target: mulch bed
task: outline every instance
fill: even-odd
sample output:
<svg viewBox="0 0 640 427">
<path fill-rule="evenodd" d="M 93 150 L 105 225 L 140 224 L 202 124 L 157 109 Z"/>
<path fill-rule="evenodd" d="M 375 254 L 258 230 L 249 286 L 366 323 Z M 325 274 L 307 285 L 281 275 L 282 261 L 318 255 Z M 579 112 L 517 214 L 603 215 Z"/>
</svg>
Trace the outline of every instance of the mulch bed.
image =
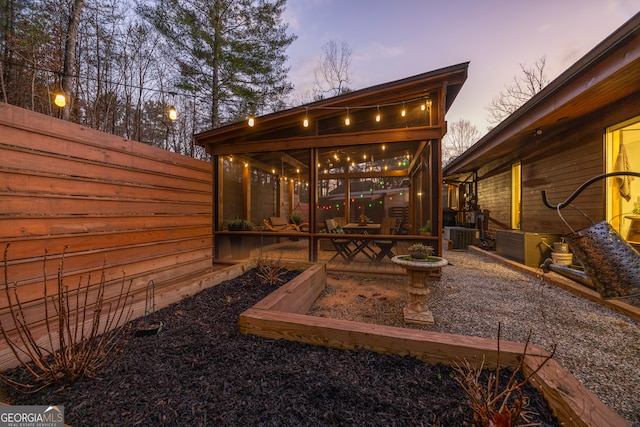
<svg viewBox="0 0 640 427">
<path fill-rule="evenodd" d="M 238 334 L 238 320 L 240 313 L 277 288 L 260 283 L 253 270 L 242 276 L 209 289 L 153 314 L 153 320 L 161 320 L 165 326 L 157 335 L 138 337 L 129 336 L 121 351 L 96 378 L 80 380 L 72 384 L 49 388 L 32 395 L 20 395 L 8 390 L 13 405 L 46 404 L 65 405 L 65 423 L 75 426 L 119 425 L 246 426 L 373 426 L 471 426 L 473 416 L 462 388 L 452 379 L 452 369 L 446 366 L 425 364 L 412 357 L 378 354 L 362 349 L 348 351 Z M 544 425 L 557 425 L 544 400 L 534 388 L 526 386 L 525 394 L 529 399 L 528 411 L 538 413 L 531 419 Z M 13 370 L 12 375 L 21 376 L 20 370 Z"/>
</svg>

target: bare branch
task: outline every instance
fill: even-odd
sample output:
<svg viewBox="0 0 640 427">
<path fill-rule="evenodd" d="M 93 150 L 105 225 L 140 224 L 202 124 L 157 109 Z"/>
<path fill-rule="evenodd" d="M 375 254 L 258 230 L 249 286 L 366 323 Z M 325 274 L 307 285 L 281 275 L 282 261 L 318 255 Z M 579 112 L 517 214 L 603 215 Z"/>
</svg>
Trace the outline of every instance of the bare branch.
<svg viewBox="0 0 640 427">
<path fill-rule="evenodd" d="M 493 125 L 497 125 L 519 108 L 548 84 L 548 79 L 544 71 L 546 64 L 546 57 L 544 56 L 535 61 L 531 67 L 524 64 L 520 64 L 521 73 L 513 77 L 513 81 L 509 84 L 505 85 L 504 89 L 484 108 L 488 111 L 487 121 Z"/>
<path fill-rule="evenodd" d="M 452 160 L 461 154 L 473 145 L 480 138 L 480 133 L 476 127 L 469 120 L 461 119 L 449 125 L 447 133 L 444 137 L 442 143 L 442 153 L 443 164 L 447 164 Z"/>
<path fill-rule="evenodd" d="M 346 40 L 339 43 L 335 40 L 329 40 L 323 47 L 323 56 L 319 58 L 318 63 L 314 71 L 315 75 L 315 87 L 320 97 L 322 97 L 327 94 L 330 96 L 338 95 L 349 91 L 348 84 L 351 83 L 352 75 L 352 68 L 351 61 L 352 51 Z"/>
</svg>

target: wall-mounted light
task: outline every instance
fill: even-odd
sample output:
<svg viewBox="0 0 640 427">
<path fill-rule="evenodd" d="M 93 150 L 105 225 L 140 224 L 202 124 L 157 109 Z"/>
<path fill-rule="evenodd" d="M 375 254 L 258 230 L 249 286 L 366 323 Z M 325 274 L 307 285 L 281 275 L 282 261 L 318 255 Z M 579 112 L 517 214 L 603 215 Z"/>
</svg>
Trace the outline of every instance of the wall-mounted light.
<svg viewBox="0 0 640 427">
<path fill-rule="evenodd" d="M 168 118 L 173 121 L 177 119 L 177 111 L 175 107 L 174 106 L 170 106 L 168 110 Z"/>
</svg>

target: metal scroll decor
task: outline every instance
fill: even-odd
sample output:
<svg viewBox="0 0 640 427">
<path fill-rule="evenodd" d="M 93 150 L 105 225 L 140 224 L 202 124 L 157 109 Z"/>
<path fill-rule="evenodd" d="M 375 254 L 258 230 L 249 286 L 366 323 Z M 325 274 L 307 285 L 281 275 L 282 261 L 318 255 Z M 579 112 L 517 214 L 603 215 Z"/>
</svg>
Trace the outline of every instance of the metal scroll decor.
<svg viewBox="0 0 640 427">
<path fill-rule="evenodd" d="M 597 292 L 606 298 L 626 296 L 640 291 L 640 254 L 615 231 L 608 222 L 604 221 L 566 235 L 565 238 L 575 256 L 581 261 L 585 272 L 592 282 Z"/>
<path fill-rule="evenodd" d="M 579 230 L 574 231 L 562 215 L 560 210 L 565 207 L 586 187 L 599 179 L 621 175 L 640 177 L 640 173 L 631 172 L 606 173 L 595 177 L 585 183 L 572 194 L 566 201 L 554 206 L 547 201 L 545 191 L 542 192 L 543 201 L 546 206 L 557 210 L 560 217 L 572 232 L 564 236 L 564 237 L 574 255 L 579 259 L 585 272 L 598 292 L 605 298 L 623 297 L 640 292 L 640 253 L 636 250 L 614 230 L 612 226 L 606 221 L 600 222 Z"/>
</svg>

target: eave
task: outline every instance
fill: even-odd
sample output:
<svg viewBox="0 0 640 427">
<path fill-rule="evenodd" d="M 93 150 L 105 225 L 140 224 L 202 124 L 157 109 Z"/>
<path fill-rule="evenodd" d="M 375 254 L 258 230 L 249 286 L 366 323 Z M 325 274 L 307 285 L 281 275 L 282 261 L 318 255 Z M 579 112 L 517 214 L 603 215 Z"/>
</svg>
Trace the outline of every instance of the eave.
<svg viewBox="0 0 640 427">
<path fill-rule="evenodd" d="M 233 147 L 233 151 L 240 152 L 239 146 L 243 146 L 245 151 L 254 152 L 261 149 L 256 145 L 277 141 L 277 150 L 293 146 L 298 149 L 302 146 L 316 147 L 320 144 L 329 144 L 336 138 L 340 138 L 340 145 L 346 145 L 347 140 L 355 144 L 377 142 L 391 142 L 396 140 L 440 138 L 444 130 L 444 114 L 454 101 L 467 77 L 468 63 L 462 63 L 411 77 L 375 86 L 258 117 L 255 128 L 248 127 L 245 121 L 214 129 L 195 135 L 196 143 L 207 148 L 210 153 L 229 154 L 229 148 Z M 354 126 L 348 131 L 341 130 L 320 132 L 316 129 L 301 129 L 301 118 L 308 112 L 316 123 L 342 117 L 348 107 L 355 114 L 366 105 L 371 109 L 379 105 L 387 105 L 430 97 L 434 104 L 434 112 L 437 116 L 433 123 L 419 123 L 405 125 L 397 121 L 378 128 L 370 125 Z"/>
</svg>

